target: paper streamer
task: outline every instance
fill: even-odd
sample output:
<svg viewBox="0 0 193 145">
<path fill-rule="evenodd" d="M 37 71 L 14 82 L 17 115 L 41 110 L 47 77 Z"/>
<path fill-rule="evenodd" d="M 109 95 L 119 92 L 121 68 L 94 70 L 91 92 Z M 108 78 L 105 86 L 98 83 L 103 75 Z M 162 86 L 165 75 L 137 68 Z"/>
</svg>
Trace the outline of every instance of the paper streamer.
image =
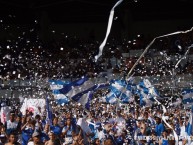
<svg viewBox="0 0 193 145">
<path fill-rule="evenodd" d="M 155 101 L 160 105 L 161 104 L 163 110 L 163 112 L 162 119 L 167 126 L 171 129 L 172 129 L 172 130 L 174 134 L 175 141 L 175 145 L 178 145 L 178 135 L 177 134 L 170 124 L 168 124 L 166 120 L 166 116 L 163 115 L 167 112 L 167 111 L 164 105 L 163 105 L 155 98 L 157 97 L 154 97 Z"/>
<path fill-rule="evenodd" d="M 128 78 L 130 74 L 131 74 L 133 70 L 139 62 L 141 59 L 152 45 L 155 41 L 157 39 L 165 37 L 174 35 L 179 34 L 184 34 L 192 31 L 193 30 L 193 26 L 190 30 L 184 31 L 180 31 L 168 34 L 160 36 L 157 37 L 153 39 L 150 43 L 145 49 L 141 55 L 132 67 L 126 77 L 127 78 Z"/>
<path fill-rule="evenodd" d="M 99 52 L 98 55 L 95 56 L 95 62 L 97 62 L 98 58 L 102 55 L 103 49 L 106 44 L 106 42 L 110 33 L 112 25 L 114 14 L 114 9 L 121 3 L 122 3 L 123 0 L 119 0 L 114 6 L 111 10 L 110 13 L 109 19 L 108 23 L 107 30 L 105 38 L 101 44 L 99 48 Z"/>
<path fill-rule="evenodd" d="M 187 55 L 191 47 L 192 49 L 193 45 L 192 43 L 192 45 L 188 47 L 188 49 L 185 53 L 183 57 L 176 63 L 175 68 L 176 69 L 181 61 L 186 58 Z"/>
</svg>

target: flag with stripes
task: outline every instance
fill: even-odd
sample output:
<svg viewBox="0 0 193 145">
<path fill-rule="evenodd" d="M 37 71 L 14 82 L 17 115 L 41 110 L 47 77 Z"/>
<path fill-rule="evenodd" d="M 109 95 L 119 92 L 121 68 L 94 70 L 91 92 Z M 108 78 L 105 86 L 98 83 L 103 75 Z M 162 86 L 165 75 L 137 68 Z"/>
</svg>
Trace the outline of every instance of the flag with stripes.
<svg viewBox="0 0 193 145">
<path fill-rule="evenodd" d="M 136 94 L 138 94 L 140 98 L 140 106 L 150 106 L 155 102 L 154 97 L 159 98 L 161 98 L 158 96 L 160 96 L 156 88 L 152 85 L 148 79 L 143 79 L 142 82 L 141 80 L 137 86 Z"/>
<path fill-rule="evenodd" d="M 66 96 L 72 100 L 76 102 L 81 104 L 82 105 L 87 109 L 89 109 L 90 105 L 89 105 L 91 100 L 92 100 L 93 93 L 97 90 L 103 88 L 109 87 L 109 83 L 106 83 L 96 84 L 87 77 L 83 77 L 79 79 L 68 84 L 63 86 L 64 87 L 59 90 L 60 93 Z"/>
<path fill-rule="evenodd" d="M 59 90 L 63 88 L 65 86 L 69 84 L 69 82 L 58 80 L 49 80 L 50 86 L 51 91 L 52 89 L 52 94 L 53 94 L 55 101 L 56 99 L 57 104 L 63 105 L 64 104 L 68 104 L 69 102 L 69 100 L 66 95 L 62 94 Z"/>
<path fill-rule="evenodd" d="M 181 94 L 183 97 L 182 102 L 185 106 L 189 106 L 193 105 L 193 89 L 183 89 Z"/>
<path fill-rule="evenodd" d="M 130 83 L 132 82 L 128 82 L 124 80 L 112 80 L 110 86 L 110 91 L 103 99 L 104 101 L 105 99 L 107 103 L 111 103 L 112 104 L 117 102 L 115 101 L 118 101 L 122 103 L 129 103 L 129 102 L 134 99 L 132 99 L 134 90 L 135 90 L 136 85 L 132 84 Z"/>
</svg>

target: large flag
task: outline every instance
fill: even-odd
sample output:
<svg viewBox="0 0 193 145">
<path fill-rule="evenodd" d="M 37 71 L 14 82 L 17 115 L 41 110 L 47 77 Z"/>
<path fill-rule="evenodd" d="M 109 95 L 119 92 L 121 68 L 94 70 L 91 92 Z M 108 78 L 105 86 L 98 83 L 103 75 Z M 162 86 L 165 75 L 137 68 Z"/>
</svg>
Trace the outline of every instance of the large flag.
<svg viewBox="0 0 193 145">
<path fill-rule="evenodd" d="M 124 80 L 112 80 L 110 86 L 110 90 L 111 90 L 103 99 L 104 101 L 105 99 L 107 103 L 111 103 L 112 104 L 117 103 L 115 102 L 119 100 L 119 102 L 124 103 L 129 103 L 132 99 L 133 93 L 135 89 L 136 85 L 132 84 L 131 83 Z"/>
<path fill-rule="evenodd" d="M 73 100 L 78 103 L 79 103 L 85 108 L 88 110 L 90 110 L 90 104 L 93 97 L 93 91 L 89 91 L 89 92 L 85 94 L 80 97 L 74 98 Z"/>
<path fill-rule="evenodd" d="M 93 89 L 95 89 L 90 87 L 93 87 L 95 85 L 92 81 L 87 78 L 89 77 L 83 77 L 79 79 L 69 83 L 69 84 L 64 85 L 59 91 L 60 93 L 65 95 L 69 98 L 72 99 L 72 97 L 76 97 L 76 95 L 82 94 L 81 96 L 86 93 L 90 91 L 89 88 Z M 85 92 L 83 91 L 86 91 L 87 90 L 89 91 Z"/>
<path fill-rule="evenodd" d="M 182 102 L 185 106 L 189 106 L 193 105 L 193 89 L 186 89 L 182 90 L 182 93 L 181 93 L 183 97 Z"/>
<path fill-rule="evenodd" d="M 83 77 L 75 81 L 63 86 L 63 88 L 59 90 L 60 93 L 66 96 L 72 100 L 76 102 L 81 104 L 84 107 L 89 110 L 90 105 L 89 105 L 91 100 L 92 100 L 93 93 L 98 89 L 103 88 L 105 88 L 109 86 L 109 84 L 107 83 L 98 84 L 94 84 L 90 79 L 86 77 Z"/>
<path fill-rule="evenodd" d="M 52 93 L 54 96 L 55 101 L 56 99 L 57 104 L 63 105 L 64 104 L 68 104 L 69 102 L 69 100 L 67 96 L 63 94 L 58 90 L 62 89 L 64 86 L 68 86 L 69 84 L 69 82 L 67 82 L 59 80 L 49 80 L 51 91 L 52 89 Z"/>
<path fill-rule="evenodd" d="M 140 106 L 150 106 L 155 102 L 154 97 L 159 98 L 161 98 L 158 96 L 160 96 L 158 92 L 154 86 L 152 85 L 148 79 L 143 79 L 145 80 L 140 81 L 138 85 L 137 86 L 136 94 L 138 94 L 140 98 Z"/>
</svg>

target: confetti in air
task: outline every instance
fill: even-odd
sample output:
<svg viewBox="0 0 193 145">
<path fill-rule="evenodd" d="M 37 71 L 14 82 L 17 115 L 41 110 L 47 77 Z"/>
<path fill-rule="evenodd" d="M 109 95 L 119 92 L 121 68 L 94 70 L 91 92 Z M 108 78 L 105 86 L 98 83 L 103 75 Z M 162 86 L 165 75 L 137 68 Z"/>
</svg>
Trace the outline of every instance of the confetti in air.
<svg viewBox="0 0 193 145">
<path fill-rule="evenodd" d="M 193 26 L 190 30 L 184 31 L 179 31 L 172 33 L 160 36 L 157 37 L 153 39 L 150 43 L 145 49 L 138 59 L 132 67 L 127 75 L 126 79 L 129 78 L 129 77 L 131 73 L 139 62 L 140 62 L 142 58 L 146 53 L 151 46 L 152 46 L 156 39 L 162 38 L 165 37 L 174 35 L 179 34 L 184 34 L 192 31 L 193 30 Z M 155 98 L 153 99 L 155 99 L 157 103 L 162 105 L 163 113 L 164 111 L 162 118 L 162 119 L 168 127 L 172 129 L 174 134 L 175 140 L 175 145 L 178 145 L 178 137 L 175 131 L 171 126 L 172 125 L 168 124 L 164 115 L 166 112 L 166 107 L 162 104 Z M 185 58 L 188 53 L 190 48 L 192 48 L 192 45 L 188 47 L 188 49 L 185 54 L 184 57 L 183 57 L 179 60 L 175 66 L 175 68 L 177 67 L 181 60 Z M 164 53 L 160 52 L 161 55 L 164 55 L 162 54 Z"/>
<path fill-rule="evenodd" d="M 99 52 L 98 55 L 95 56 L 95 60 L 96 62 L 101 55 L 102 55 L 103 49 L 106 44 L 108 37 L 110 33 L 113 20 L 114 14 L 114 10 L 118 5 L 122 3 L 123 0 L 119 0 L 114 6 L 111 10 L 110 13 L 109 19 L 108 23 L 107 30 L 105 38 L 101 44 L 99 48 Z"/>
<path fill-rule="evenodd" d="M 192 45 L 188 47 L 188 49 L 182 58 L 176 63 L 175 68 L 177 68 L 180 62 L 184 59 L 185 59 L 191 47 L 192 49 L 193 45 L 192 43 Z"/>
<path fill-rule="evenodd" d="M 126 79 L 127 78 L 129 77 L 129 76 L 132 72 L 136 66 L 144 56 L 151 46 L 154 44 L 155 40 L 159 39 L 160 38 L 164 38 L 165 37 L 174 35 L 179 34 L 184 34 L 192 31 L 193 30 L 193 26 L 190 30 L 184 31 L 179 31 L 172 33 L 167 34 L 165 35 L 159 36 L 153 39 L 145 49 L 138 59 L 134 64 L 127 75 Z"/>
</svg>

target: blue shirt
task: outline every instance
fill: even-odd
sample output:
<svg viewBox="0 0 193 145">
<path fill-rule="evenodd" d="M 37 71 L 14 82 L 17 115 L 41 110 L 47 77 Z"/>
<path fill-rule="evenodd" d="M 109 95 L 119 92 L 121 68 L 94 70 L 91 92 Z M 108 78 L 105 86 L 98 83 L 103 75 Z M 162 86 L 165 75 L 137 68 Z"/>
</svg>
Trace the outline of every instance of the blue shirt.
<svg viewBox="0 0 193 145">
<path fill-rule="evenodd" d="M 169 145 L 168 140 L 164 139 L 162 141 L 162 145 Z"/>
<path fill-rule="evenodd" d="M 32 128 L 27 128 L 29 129 L 24 129 L 22 132 L 22 145 L 27 145 L 30 138 L 31 138 L 34 131 Z"/>
<path fill-rule="evenodd" d="M 41 137 L 40 138 L 41 142 L 48 141 L 50 139 L 48 135 L 49 134 L 44 133 L 46 132 L 41 132 Z"/>
<path fill-rule="evenodd" d="M 53 126 L 55 125 L 51 125 L 50 128 L 51 132 L 52 130 L 54 134 L 59 135 L 62 133 L 62 129 L 59 125 Z"/>
<path fill-rule="evenodd" d="M 66 133 L 66 137 L 72 137 L 72 132 L 75 132 L 75 130 L 72 125 L 71 125 L 69 129 Z M 64 126 L 63 130 L 61 131 L 64 132 L 67 130 L 67 126 Z"/>
<path fill-rule="evenodd" d="M 155 130 L 157 136 L 161 136 L 163 131 L 165 130 L 165 128 L 163 124 L 161 122 L 158 126 L 157 124 Z"/>
</svg>

